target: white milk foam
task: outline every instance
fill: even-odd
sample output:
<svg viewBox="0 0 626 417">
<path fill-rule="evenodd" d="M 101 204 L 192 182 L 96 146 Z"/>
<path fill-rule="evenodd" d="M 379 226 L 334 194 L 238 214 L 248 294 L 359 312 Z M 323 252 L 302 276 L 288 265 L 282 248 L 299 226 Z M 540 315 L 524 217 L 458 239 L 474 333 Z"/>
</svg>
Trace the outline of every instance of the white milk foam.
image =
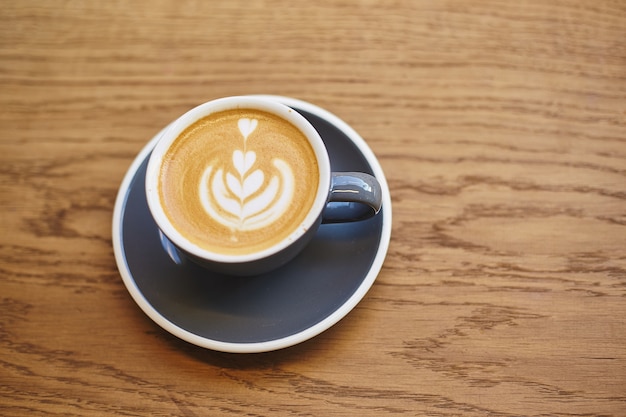
<svg viewBox="0 0 626 417">
<path fill-rule="evenodd" d="M 208 215 L 221 224 L 233 230 L 244 231 L 254 230 L 267 227 L 283 216 L 289 207 L 295 192 L 295 185 L 294 171 L 287 162 L 279 158 L 272 159 L 272 163 L 278 174 L 265 173 L 260 169 L 255 169 L 256 155 L 255 150 L 248 150 L 249 146 L 247 142 L 248 137 L 256 128 L 259 120 L 243 118 L 238 120 L 238 127 L 242 137 L 242 149 L 236 149 L 232 155 L 232 167 L 216 167 L 209 165 L 204 172 L 199 183 L 199 195 L 202 206 Z"/>
</svg>

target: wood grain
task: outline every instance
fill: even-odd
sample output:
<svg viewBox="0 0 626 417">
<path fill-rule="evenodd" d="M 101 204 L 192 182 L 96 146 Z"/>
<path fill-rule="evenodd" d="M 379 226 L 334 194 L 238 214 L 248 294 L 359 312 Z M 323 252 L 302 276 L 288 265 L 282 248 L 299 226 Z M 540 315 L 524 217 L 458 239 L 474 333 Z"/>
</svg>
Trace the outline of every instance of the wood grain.
<svg viewBox="0 0 626 417">
<path fill-rule="evenodd" d="M 626 3 L 619 1 L 340 1 L 85 2 L 81 1 L 2 1 L 0 31 L 0 414 L 8 416 L 219 416 L 332 415 L 389 416 L 626 416 L 626 42 Z M 158 130 L 189 108 L 215 97 L 251 93 L 281 94 L 313 102 L 340 116 L 361 134 L 380 159 L 391 189 L 394 216 L 391 246 L 378 280 L 361 304 L 334 328 L 301 345 L 268 354 L 230 355 L 199 349 L 169 335 L 149 320 L 131 300 L 117 271 L 111 247 L 111 215 L 118 187 L 134 156 Z"/>
</svg>

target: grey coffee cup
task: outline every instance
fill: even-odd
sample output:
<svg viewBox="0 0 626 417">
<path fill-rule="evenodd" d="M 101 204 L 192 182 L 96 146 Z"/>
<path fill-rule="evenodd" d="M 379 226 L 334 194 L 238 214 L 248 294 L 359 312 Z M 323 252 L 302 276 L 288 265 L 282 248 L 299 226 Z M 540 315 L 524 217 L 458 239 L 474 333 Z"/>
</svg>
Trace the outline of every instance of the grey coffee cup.
<svg viewBox="0 0 626 417">
<path fill-rule="evenodd" d="M 182 255 L 209 270 L 230 275 L 248 276 L 266 273 L 285 264 L 294 258 L 311 240 L 321 223 L 338 223 L 364 220 L 377 214 L 381 208 L 382 200 L 381 187 L 376 178 L 368 174 L 359 172 L 332 172 L 328 155 L 325 145 L 317 131 L 302 115 L 285 105 L 267 98 L 243 96 L 218 99 L 200 105 L 192 109 L 171 123 L 162 133 L 149 159 L 146 175 L 146 196 L 150 211 L 161 232 Z M 192 241 L 177 229 L 167 215 L 159 191 L 159 178 L 165 154 L 182 132 L 197 121 L 214 113 L 235 109 L 255 109 L 275 115 L 289 122 L 302 133 L 313 149 L 319 170 L 317 193 L 305 217 L 288 236 L 266 248 L 245 253 L 227 254 L 209 250 Z M 294 170 L 296 176 L 299 171 Z M 296 191 L 295 198 L 299 197 Z"/>
</svg>

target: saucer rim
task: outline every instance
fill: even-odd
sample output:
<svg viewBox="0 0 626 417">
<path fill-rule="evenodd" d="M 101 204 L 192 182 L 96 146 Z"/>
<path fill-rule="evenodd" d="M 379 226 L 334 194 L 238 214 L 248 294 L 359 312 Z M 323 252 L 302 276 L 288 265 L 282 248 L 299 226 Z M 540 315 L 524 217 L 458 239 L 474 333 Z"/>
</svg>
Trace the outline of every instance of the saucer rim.
<svg viewBox="0 0 626 417">
<path fill-rule="evenodd" d="M 348 124 L 335 115 L 316 105 L 294 98 L 275 95 L 251 95 L 255 97 L 259 97 L 278 101 L 290 107 L 313 114 L 332 124 L 340 130 L 353 142 L 367 162 L 382 188 L 382 226 L 376 254 L 367 273 L 357 288 L 345 302 L 332 313 L 313 325 L 296 333 L 276 339 L 259 342 L 227 342 L 203 337 L 178 326 L 163 316 L 145 297 L 137 285 L 127 264 L 122 239 L 122 222 L 131 184 L 139 168 L 150 153 L 167 126 L 160 131 L 142 148 L 129 167 L 117 193 L 113 216 L 112 227 L 113 248 L 118 270 L 127 289 L 134 301 L 147 316 L 165 330 L 181 339 L 198 346 L 213 350 L 232 353 L 257 353 L 271 351 L 289 347 L 313 338 L 333 326 L 353 310 L 364 297 L 375 281 L 383 265 L 388 250 L 391 234 L 392 219 L 391 200 L 386 178 L 378 160 L 363 138 Z"/>
</svg>

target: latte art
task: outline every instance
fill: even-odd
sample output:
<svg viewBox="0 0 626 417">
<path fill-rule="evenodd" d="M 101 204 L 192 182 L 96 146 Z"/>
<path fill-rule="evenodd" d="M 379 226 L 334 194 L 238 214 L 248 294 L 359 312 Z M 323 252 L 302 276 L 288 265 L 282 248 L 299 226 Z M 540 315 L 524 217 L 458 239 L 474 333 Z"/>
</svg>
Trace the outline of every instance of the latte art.
<svg viewBox="0 0 626 417">
<path fill-rule="evenodd" d="M 255 109 L 235 109 L 212 114 L 197 121 L 182 132 L 164 154 L 159 176 L 159 194 L 164 211 L 174 228 L 191 242 L 205 249 L 222 254 L 246 254 L 262 250 L 282 241 L 297 229 L 311 208 L 318 190 L 319 170 L 315 153 L 306 136 L 292 124 L 278 116 Z"/>
<path fill-rule="evenodd" d="M 259 120 L 243 118 L 238 120 L 238 126 L 242 136 L 242 149 L 237 149 L 232 153 L 232 166 L 222 167 L 208 166 L 202 175 L 199 186 L 199 194 L 204 210 L 215 220 L 225 226 L 238 231 L 254 230 L 268 226 L 280 219 L 288 208 L 294 196 L 294 188 L 295 182 L 293 170 L 288 163 L 279 158 L 272 158 L 272 164 L 277 173 L 266 173 L 261 169 L 255 168 L 256 154 L 253 150 L 248 150 L 247 138 L 256 128 Z M 234 234 L 231 239 L 237 240 Z"/>
</svg>

